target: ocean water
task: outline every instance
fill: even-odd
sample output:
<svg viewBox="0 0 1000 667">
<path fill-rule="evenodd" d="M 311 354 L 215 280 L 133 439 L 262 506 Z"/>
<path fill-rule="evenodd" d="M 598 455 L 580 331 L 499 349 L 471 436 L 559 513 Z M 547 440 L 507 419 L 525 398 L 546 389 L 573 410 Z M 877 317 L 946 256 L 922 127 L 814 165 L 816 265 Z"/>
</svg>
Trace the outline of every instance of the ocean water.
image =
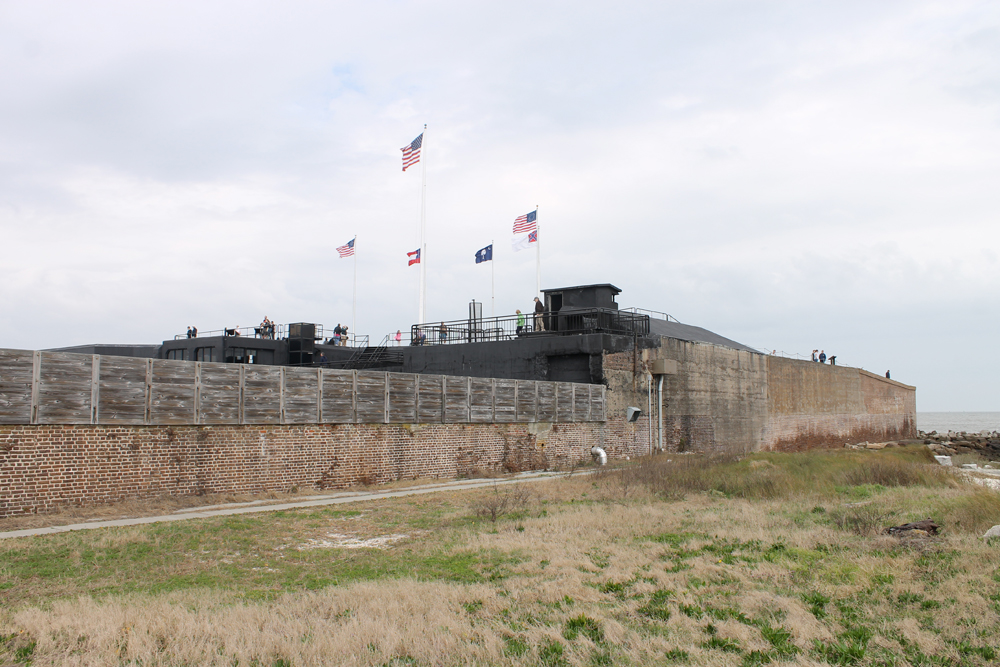
<svg viewBox="0 0 1000 667">
<path fill-rule="evenodd" d="M 991 431 L 1000 431 L 1000 412 L 923 412 L 917 411 L 917 418 L 918 429 L 925 432 L 935 431 L 939 432 L 954 431 L 979 432 L 984 430 Z"/>
</svg>

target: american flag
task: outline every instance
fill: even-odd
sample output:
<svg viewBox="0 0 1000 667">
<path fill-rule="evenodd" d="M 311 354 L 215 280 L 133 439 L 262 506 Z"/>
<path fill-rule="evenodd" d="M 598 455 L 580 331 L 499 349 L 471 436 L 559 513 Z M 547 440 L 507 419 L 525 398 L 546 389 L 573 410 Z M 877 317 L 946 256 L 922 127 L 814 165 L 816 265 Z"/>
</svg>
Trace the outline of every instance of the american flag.
<svg viewBox="0 0 1000 667">
<path fill-rule="evenodd" d="M 402 170 L 405 172 L 408 167 L 419 162 L 422 144 L 423 132 L 418 137 L 411 142 L 408 146 L 401 148 L 402 154 Z"/>
<path fill-rule="evenodd" d="M 354 249 L 355 239 L 352 239 L 346 244 L 342 246 L 336 248 L 336 249 L 340 256 L 340 258 L 344 258 L 349 257 L 354 255 L 355 253 Z"/>
<path fill-rule="evenodd" d="M 408 252 L 407 254 L 409 258 L 408 266 L 420 263 L 420 248 L 412 252 Z"/>
<path fill-rule="evenodd" d="M 536 211 L 532 211 L 516 218 L 513 228 L 513 233 L 517 234 L 533 232 L 537 229 L 536 219 L 537 213 Z"/>
</svg>

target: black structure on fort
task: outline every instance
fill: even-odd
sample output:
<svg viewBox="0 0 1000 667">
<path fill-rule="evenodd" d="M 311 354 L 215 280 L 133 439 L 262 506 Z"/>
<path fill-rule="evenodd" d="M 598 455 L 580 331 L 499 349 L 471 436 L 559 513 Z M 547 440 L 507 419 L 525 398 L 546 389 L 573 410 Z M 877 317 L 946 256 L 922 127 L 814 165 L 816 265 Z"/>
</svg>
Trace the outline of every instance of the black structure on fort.
<svg viewBox="0 0 1000 667">
<path fill-rule="evenodd" d="M 347 347 L 325 344 L 322 328 L 308 322 L 282 326 L 278 337 L 232 336 L 233 330 L 224 330 L 216 335 L 168 340 L 157 346 L 93 345 L 58 348 L 58 351 L 110 355 L 215 362 L 273 365 L 319 366 L 321 355 L 327 357 L 324 365 L 336 368 L 376 369 L 412 373 L 591 383 L 604 383 L 603 353 L 658 347 L 662 336 L 750 351 L 757 351 L 702 328 L 682 324 L 663 314 L 620 309 L 614 299 L 622 290 L 607 283 L 544 290 L 544 315 L 536 319 L 533 312 L 525 312 L 520 320 L 517 315 L 486 318 L 473 308 L 466 319 L 413 325 L 403 346 L 394 347 L 388 335 L 378 345 Z"/>
</svg>

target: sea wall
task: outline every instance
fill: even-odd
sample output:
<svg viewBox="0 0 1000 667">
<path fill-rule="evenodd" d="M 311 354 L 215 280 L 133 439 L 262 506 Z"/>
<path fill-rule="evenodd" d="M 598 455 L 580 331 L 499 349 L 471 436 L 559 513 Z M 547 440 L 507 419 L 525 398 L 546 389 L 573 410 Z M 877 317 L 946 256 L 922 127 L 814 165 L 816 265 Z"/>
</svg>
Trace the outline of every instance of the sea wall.
<svg viewBox="0 0 1000 667">
<path fill-rule="evenodd" d="M 636 351 L 609 353 L 604 355 L 604 378 L 607 386 L 606 407 L 608 416 L 623 414 L 627 404 L 642 408 L 645 413 L 638 428 L 641 434 L 651 434 L 656 443 L 659 402 L 653 377 L 652 410 L 648 410 L 648 374 L 657 359 L 676 361 L 676 373 L 665 375 L 662 406 L 663 444 L 665 451 L 695 451 L 713 453 L 741 453 L 755 451 L 790 451 L 916 437 L 916 388 L 859 369 L 783 358 L 708 344 L 663 338 L 659 347 Z"/>
<path fill-rule="evenodd" d="M 797 451 L 819 447 L 839 446 L 867 441 L 875 442 L 916 437 L 916 388 L 860 369 L 771 356 L 767 356 L 768 376 L 768 422 L 761 441 L 761 450 Z"/>
</svg>

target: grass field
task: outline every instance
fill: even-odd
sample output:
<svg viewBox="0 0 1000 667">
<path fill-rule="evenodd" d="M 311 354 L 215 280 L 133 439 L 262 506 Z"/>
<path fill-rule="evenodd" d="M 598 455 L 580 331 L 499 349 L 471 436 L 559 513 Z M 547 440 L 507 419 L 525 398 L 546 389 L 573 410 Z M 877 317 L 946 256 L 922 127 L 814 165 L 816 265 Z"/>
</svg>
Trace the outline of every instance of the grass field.
<svg viewBox="0 0 1000 667">
<path fill-rule="evenodd" d="M 923 447 L 866 452 L 755 455 L 738 460 L 656 457 L 616 469 L 518 488 L 458 492 L 341 506 L 78 532 L 0 541 L 0 663 L 127 665 L 719 665 L 989 665 L 1000 661 L 1000 547 L 977 537 L 1000 520 L 1000 494 L 966 483 L 929 461 Z M 942 526 L 942 535 L 899 539 L 880 533 L 884 527 L 929 517 Z"/>
</svg>

